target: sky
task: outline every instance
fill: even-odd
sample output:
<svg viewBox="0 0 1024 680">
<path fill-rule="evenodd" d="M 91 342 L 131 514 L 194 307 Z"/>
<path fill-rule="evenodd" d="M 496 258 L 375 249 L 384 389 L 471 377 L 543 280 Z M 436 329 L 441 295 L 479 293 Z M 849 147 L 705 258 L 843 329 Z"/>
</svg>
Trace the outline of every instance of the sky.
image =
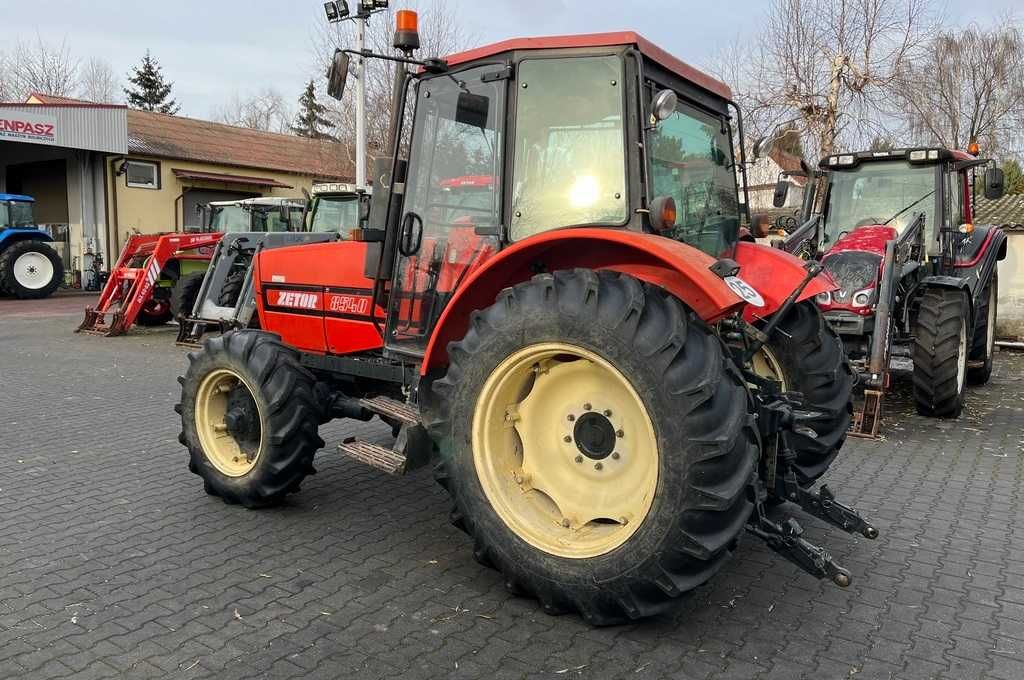
<svg viewBox="0 0 1024 680">
<path fill-rule="evenodd" d="M 182 0 L 152 3 L 102 0 L 55 1 L 46 3 L 46 12 L 40 12 L 40 3 L 0 0 L 0 50 L 19 39 L 32 40 L 38 34 L 46 42 L 60 43 L 64 39 L 76 58 L 103 57 L 122 78 L 149 48 L 174 86 L 173 95 L 182 106 L 181 115 L 203 118 L 212 116 L 218 106 L 232 97 L 272 87 L 293 102 L 315 70 L 312 40 L 317 24 L 324 21 L 321 0 Z M 768 4 L 767 0 L 649 0 L 643 3 L 618 0 L 448 0 L 449 8 L 482 44 L 512 37 L 634 29 L 687 62 L 697 66 L 709 64 L 721 47 L 755 31 Z M 1019 5 L 1021 0 L 958 0 L 946 6 L 947 24 L 976 22 L 986 24 Z M 392 7 L 402 8 L 402 0 L 392 0 Z"/>
</svg>

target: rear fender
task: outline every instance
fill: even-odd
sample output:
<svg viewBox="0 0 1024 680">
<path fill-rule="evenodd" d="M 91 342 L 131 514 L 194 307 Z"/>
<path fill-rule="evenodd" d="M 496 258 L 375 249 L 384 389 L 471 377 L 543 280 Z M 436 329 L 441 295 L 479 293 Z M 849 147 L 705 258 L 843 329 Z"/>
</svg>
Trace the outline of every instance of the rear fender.
<svg viewBox="0 0 1024 680">
<path fill-rule="evenodd" d="M 581 268 L 618 271 L 662 288 L 683 302 L 705 321 L 714 322 L 742 306 L 744 301 L 727 286 L 723 280 L 710 271 L 715 259 L 694 248 L 663 237 L 611 229 L 579 228 L 545 232 L 510 246 L 488 260 L 471 274 L 455 293 L 439 319 L 426 349 L 421 369 L 422 374 L 447 364 L 447 345 L 465 335 L 471 313 L 492 304 L 503 289 L 528 280 L 538 273 Z"/>
<path fill-rule="evenodd" d="M 53 239 L 47 232 L 35 229 L 14 228 L 0 229 L 0 250 L 10 246 L 14 243 L 26 240 L 36 240 L 46 242 L 53 242 Z"/>
<path fill-rule="evenodd" d="M 740 266 L 739 276 L 759 292 L 765 303 L 763 307 L 755 307 L 749 304 L 744 310 L 744 316 L 748 322 L 768 317 L 780 308 L 787 297 L 796 289 L 806 276 L 805 261 L 787 252 L 759 244 L 742 242 L 736 245 L 734 259 Z M 808 300 L 821 293 L 835 290 L 837 286 L 828 274 L 822 273 L 811 280 L 799 297 L 798 301 Z"/>
</svg>

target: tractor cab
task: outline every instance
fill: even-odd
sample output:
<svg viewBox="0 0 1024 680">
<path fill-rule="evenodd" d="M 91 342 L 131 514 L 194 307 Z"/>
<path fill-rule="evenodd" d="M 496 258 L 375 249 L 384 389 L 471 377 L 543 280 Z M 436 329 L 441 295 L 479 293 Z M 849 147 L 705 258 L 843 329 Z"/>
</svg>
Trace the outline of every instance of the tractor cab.
<svg viewBox="0 0 1024 680">
<path fill-rule="evenodd" d="M 33 228 L 35 224 L 33 213 L 34 201 L 31 197 L 12 194 L 0 194 L 0 230 Z"/>
<path fill-rule="evenodd" d="M 239 201 L 227 201 L 213 202 L 197 208 L 204 213 L 205 231 L 227 233 L 272 232 L 270 233 L 302 231 L 302 219 L 306 204 L 302 199 L 280 198 L 252 198 Z"/>
<path fill-rule="evenodd" d="M 371 193 L 364 189 L 357 189 L 356 185 L 341 183 L 322 183 L 313 185 L 310 207 L 306 216 L 305 230 L 316 233 L 336 233 L 345 238 L 354 230 L 359 229 L 366 216 L 368 210 Z"/>
</svg>

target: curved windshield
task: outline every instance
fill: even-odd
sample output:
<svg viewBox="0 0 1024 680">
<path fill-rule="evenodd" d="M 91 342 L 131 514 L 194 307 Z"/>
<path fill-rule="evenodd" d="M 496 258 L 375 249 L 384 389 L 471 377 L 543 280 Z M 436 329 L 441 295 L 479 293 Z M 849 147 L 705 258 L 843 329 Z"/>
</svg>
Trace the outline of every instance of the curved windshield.
<svg viewBox="0 0 1024 680">
<path fill-rule="evenodd" d="M 935 213 L 936 166 L 917 166 L 901 160 L 863 163 L 852 170 L 833 170 L 830 174 L 827 202 L 824 214 L 823 244 L 831 244 L 856 227 L 887 224 L 902 232 L 921 213 L 925 213 L 926 229 L 932 226 Z"/>
<path fill-rule="evenodd" d="M 317 196 L 312 211 L 312 215 L 310 223 L 310 231 L 324 233 L 339 233 L 346 236 L 353 230 L 359 228 L 360 200 L 355 196 Z"/>
<path fill-rule="evenodd" d="M 653 197 L 669 196 L 674 199 L 677 211 L 676 225 L 664 234 L 717 257 L 731 244 L 726 243 L 725 233 L 735 233 L 739 220 L 739 203 L 729 127 L 719 118 L 681 101 L 675 112 L 659 124 L 652 136 L 650 154 Z"/>
<path fill-rule="evenodd" d="M 0 202 L 0 228 L 13 227 L 24 227 L 35 226 L 33 215 L 33 203 L 22 201 L 9 201 L 7 202 Z"/>
<path fill-rule="evenodd" d="M 250 231 L 250 217 L 249 212 L 240 205 L 228 205 L 226 206 L 211 206 L 210 230 L 214 232 L 245 232 Z"/>
<path fill-rule="evenodd" d="M 516 119 L 516 139 L 510 236 L 513 241 L 556 228 L 583 225 L 621 225 L 628 220 L 624 134 L 623 63 L 618 56 L 523 60 L 520 66 Z"/>
</svg>

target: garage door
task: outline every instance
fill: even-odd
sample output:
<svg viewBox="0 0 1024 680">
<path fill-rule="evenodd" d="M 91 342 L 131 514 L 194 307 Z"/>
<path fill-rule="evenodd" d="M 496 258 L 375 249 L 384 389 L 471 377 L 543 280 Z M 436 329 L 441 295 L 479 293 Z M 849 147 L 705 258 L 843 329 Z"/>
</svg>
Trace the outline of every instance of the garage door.
<svg viewBox="0 0 1024 680">
<path fill-rule="evenodd" d="M 201 227 L 201 217 L 197 211 L 197 206 L 211 202 L 239 200 L 260 196 L 261 194 L 249 192 L 239 192 L 199 189 L 190 189 L 184 195 L 183 201 L 184 205 L 184 227 Z"/>
</svg>

